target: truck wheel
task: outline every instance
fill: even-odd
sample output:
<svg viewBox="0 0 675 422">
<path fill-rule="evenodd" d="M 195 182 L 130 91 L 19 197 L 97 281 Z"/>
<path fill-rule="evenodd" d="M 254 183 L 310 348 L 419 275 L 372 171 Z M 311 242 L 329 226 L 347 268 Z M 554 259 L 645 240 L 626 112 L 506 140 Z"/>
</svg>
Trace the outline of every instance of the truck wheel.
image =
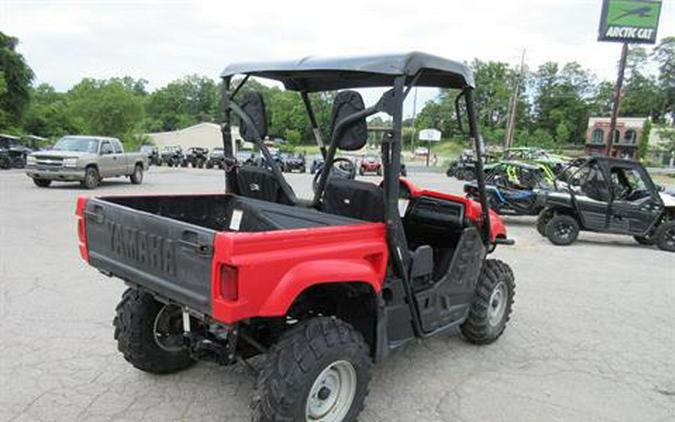
<svg viewBox="0 0 675 422">
<path fill-rule="evenodd" d="M 575 218 L 564 214 L 558 214 L 551 218 L 546 225 L 545 232 L 546 236 L 553 244 L 561 246 L 569 245 L 575 241 L 579 233 L 579 224 Z"/>
<path fill-rule="evenodd" d="M 38 187 L 44 188 L 49 187 L 52 181 L 47 179 L 44 179 L 34 178 L 33 181 Z"/>
<path fill-rule="evenodd" d="M 542 210 L 539 214 L 537 219 L 536 226 L 537 231 L 541 236 L 546 237 L 546 226 L 549 221 L 550 221 L 551 217 L 551 212 L 547 210 Z"/>
<path fill-rule="evenodd" d="M 655 237 L 657 246 L 662 250 L 671 252 L 675 252 L 675 221 L 671 221 L 661 224 L 657 229 Z"/>
<path fill-rule="evenodd" d="M 501 260 L 487 259 L 484 263 L 476 287 L 476 294 L 471 305 L 468 318 L 460 327 L 462 333 L 469 342 L 476 344 L 490 344 L 499 338 L 503 332 L 510 317 L 515 293 L 515 284 L 513 272 L 509 266 Z"/>
<path fill-rule="evenodd" d="M 125 359 L 135 367 L 146 372 L 157 374 L 167 374 L 174 373 L 187 368 L 194 363 L 183 343 L 182 309 L 175 305 L 165 305 L 155 300 L 150 294 L 142 292 L 136 289 L 128 289 L 124 293 L 120 302 L 116 308 L 116 316 L 113 322 L 115 328 L 114 337 L 118 344 L 118 349 L 123 355 Z"/>
<path fill-rule="evenodd" d="M 282 335 L 278 342 L 272 347 L 257 380 L 251 407 L 253 422 L 290 421 L 354 421 L 363 408 L 371 375 L 371 361 L 368 347 L 361 334 L 350 325 L 338 319 L 326 317 L 319 317 L 302 322 Z"/>
<path fill-rule="evenodd" d="M 85 179 L 81 183 L 81 187 L 88 189 L 95 189 L 99 185 L 100 179 L 99 173 L 95 167 L 88 167 L 85 171 Z"/>
<path fill-rule="evenodd" d="M 132 184 L 141 184 L 143 180 L 143 170 L 142 166 L 137 164 L 134 169 L 134 171 L 130 177 L 130 180 Z"/>
<path fill-rule="evenodd" d="M 652 236 L 634 236 L 634 238 L 639 244 L 644 245 L 654 245 L 656 241 L 654 237 Z"/>
</svg>

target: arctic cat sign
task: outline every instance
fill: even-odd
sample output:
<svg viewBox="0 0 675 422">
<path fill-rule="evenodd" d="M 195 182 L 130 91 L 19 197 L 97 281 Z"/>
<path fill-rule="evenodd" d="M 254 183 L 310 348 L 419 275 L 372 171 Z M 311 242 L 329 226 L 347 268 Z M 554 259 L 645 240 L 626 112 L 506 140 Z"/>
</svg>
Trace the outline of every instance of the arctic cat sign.
<svg viewBox="0 0 675 422">
<path fill-rule="evenodd" d="M 629 43 L 645 43 L 654 44 L 656 41 L 657 31 L 661 7 L 661 0 L 604 0 L 603 5 L 598 38 L 601 41 L 613 41 Z"/>
</svg>

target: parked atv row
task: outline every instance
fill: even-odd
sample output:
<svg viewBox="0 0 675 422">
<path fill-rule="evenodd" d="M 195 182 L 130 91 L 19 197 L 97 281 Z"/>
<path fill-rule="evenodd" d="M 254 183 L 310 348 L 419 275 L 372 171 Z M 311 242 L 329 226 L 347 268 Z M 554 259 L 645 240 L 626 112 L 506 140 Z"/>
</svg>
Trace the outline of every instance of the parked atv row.
<svg viewBox="0 0 675 422">
<path fill-rule="evenodd" d="M 511 148 L 499 153 L 494 152 L 486 153 L 483 157 L 483 169 L 487 175 L 502 162 L 514 163 L 518 162 L 540 166 L 544 166 L 550 174 L 554 175 L 559 173 L 571 159 L 570 158 L 554 154 L 538 148 Z M 460 180 L 464 180 L 471 181 L 476 180 L 476 170 L 475 159 L 471 150 L 464 150 L 457 160 L 451 162 L 445 174 L 449 177 L 454 177 Z"/>
<path fill-rule="evenodd" d="M 538 215 L 536 227 L 539 233 L 556 245 L 571 245 L 577 238 L 581 230 L 632 236 L 639 244 L 654 245 L 665 251 L 675 251 L 675 195 L 655 185 L 650 176 L 641 164 L 632 161 L 605 157 L 593 157 L 574 160 L 555 177 L 547 166 L 542 164 L 533 165 L 516 162 L 501 162 L 486 177 L 486 193 L 490 208 L 500 214 L 523 215 Z M 472 183 L 463 186 L 467 197 L 474 199 L 478 197 L 477 185 Z"/>
</svg>

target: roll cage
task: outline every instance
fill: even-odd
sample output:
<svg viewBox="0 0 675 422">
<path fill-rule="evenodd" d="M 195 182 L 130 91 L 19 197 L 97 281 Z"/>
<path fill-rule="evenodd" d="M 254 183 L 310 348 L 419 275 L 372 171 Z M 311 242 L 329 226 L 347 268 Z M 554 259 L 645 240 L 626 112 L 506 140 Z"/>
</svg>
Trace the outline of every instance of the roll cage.
<svg viewBox="0 0 675 422">
<path fill-rule="evenodd" d="M 482 157 L 484 148 L 478 129 L 473 100 L 474 81 L 471 69 L 460 63 L 424 53 L 414 52 L 405 54 L 340 58 L 304 58 L 298 61 L 251 63 L 236 63 L 228 66 L 221 74 L 223 82 L 222 101 L 224 116 L 222 131 L 226 165 L 225 180 L 227 192 L 237 191 L 232 172 L 236 164 L 233 154 L 230 129 L 232 113 L 239 118 L 251 141 L 257 145 L 284 193 L 297 203 L 295 196 L 263 140 L 265 134 L 260 132 L 259 120 L 267 117 L 248 114 L 245 108 L 236 102 L 238 95 L 250 77 L 261 77 L 281 82 L 287 90 L 298 92 L 302 99 L 318 146 L 325 161 L 314 197 L 309 206 L 318 209 L 338 146 L 341 135 L 355 124 L 376 113 L 386 113 L 392 117 L 393 125 L 384 135 L 381 148 L 383 171 L 383 187 L 387 238 L 395 269 L 403 279 L 407 279 L 407 243 L 398 209 L 403 101 L 414 87 L 433 87 L 460 90 L 456 103 L 459 118 L 459 105 L 463 99 L 466 110 L 470 137 L 475 144 L 477 182 L 480 202 L 482 207 L 481 226 L 483 243 L 490 248 L 490 217 L 485 192 L 485 182 Z M 323 141 L 308 93 L 372 87 L 390 87 L 380 97 L 375 104 L 342 116 L 334 124 L 330 140 L 327 144 Z M 238 74 L 244 77 L 232 88 L 232 78 Z"/>
</svg>

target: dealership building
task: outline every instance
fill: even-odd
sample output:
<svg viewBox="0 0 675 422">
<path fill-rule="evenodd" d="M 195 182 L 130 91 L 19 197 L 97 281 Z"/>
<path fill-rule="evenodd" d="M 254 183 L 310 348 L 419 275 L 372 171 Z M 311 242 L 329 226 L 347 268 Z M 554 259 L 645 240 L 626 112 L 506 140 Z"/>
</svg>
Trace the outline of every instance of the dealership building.
<svg viewBox="0 0 675 422">
<path fill-rule="evenodd" d="M 161 150 L 164 146 L 181 146 L 184 150 L 190 147 L 202 147 L 211 150 L 217 147 L 223 147 L 223 142 L 221 128 L 219 124 L 203 122 L 192 126 L 178 130 L 173 131 L 150 133 L 147 134 L 153 144 Z M 232 126 L 231 130 L 233 145 L 233 151 L 236 152 L 243 143 L 243 139 L 240 135 L 238 126 Z"/>
</svg>

